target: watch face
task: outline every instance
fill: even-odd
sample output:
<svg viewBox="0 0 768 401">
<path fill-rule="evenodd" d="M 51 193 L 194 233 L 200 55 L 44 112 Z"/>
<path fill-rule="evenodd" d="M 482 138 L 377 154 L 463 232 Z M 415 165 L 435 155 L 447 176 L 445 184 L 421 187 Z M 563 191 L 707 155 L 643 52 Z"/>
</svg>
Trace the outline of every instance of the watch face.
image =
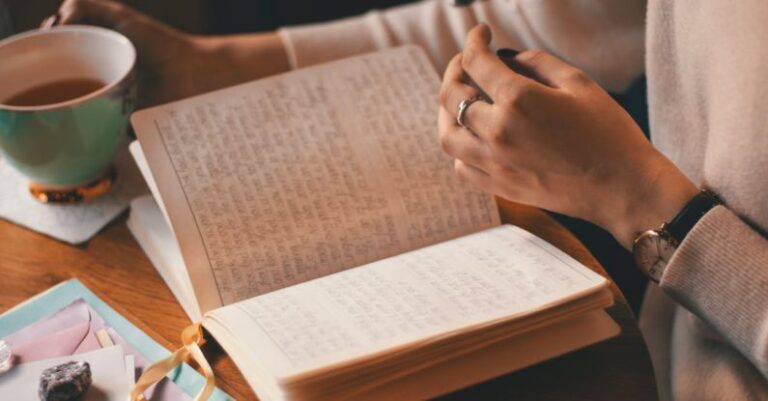
<svg viewBox="0 0 768 401">
<path fill-rule="evenodd" d="M 649 230 L 639 236 L 636 240 L 634 244 L 633 250 L 636 263 L 639 269 L 649 276 L 654 281 L 659 282 L 668 262 L 675 250 L 674 242 L 666 236 L 654 230 Z"/>
</svg>

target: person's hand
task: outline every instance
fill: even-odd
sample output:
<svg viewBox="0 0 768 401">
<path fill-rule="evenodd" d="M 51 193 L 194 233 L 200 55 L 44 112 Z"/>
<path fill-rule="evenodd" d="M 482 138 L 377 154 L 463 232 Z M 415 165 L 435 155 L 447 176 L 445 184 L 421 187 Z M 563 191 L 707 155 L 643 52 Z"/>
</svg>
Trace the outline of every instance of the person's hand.
<svg viewBox="0 0 768 401">
<path fill-rule="evenodd" d="M 455 158 L 455 169 L 459 177 L 485 190 L 510 200 L 588 220 L 608 229 L 624 246 L 629 247 L 637 232 L 657 227 L 675 215 L 698 190 L 675 166 L 651 145 L 629 115 L 603 90 L 582 72 L 551 55 L 540 51 L 525 51 L 514 57 L 514 71 L 489 49 L 491 34 L 487 26 L 479 25 L 468 34 L 463 52 L 452 60 L 445 73 L 440 95 L 439 127 L 440 141 L 444 151 Z M 489 102 L 477 101 L 468 108 L 461 127 L 455 122 L 459 102 L 477 95 L 483 95 Z"/>
<path fill-rule="evenodd" d="M 43 22 L 43 28 L 56 24 L 91 24 L 113 29 L 123 34 L 133 42 L 138 52 L 137 68 L 139 101 L 139 107 L 147 106 L 182 98 L 257 78 L 287 69 L 282 43 L 276 34 L 250 35 L 253 37 L 204 37 L 187 34 L 174 29 L 121 3 L 109 0 L 65 0 L 57 14 Z M 263 56 L 269 56 L 270 64 L 261 60 Z"/>
</svg>

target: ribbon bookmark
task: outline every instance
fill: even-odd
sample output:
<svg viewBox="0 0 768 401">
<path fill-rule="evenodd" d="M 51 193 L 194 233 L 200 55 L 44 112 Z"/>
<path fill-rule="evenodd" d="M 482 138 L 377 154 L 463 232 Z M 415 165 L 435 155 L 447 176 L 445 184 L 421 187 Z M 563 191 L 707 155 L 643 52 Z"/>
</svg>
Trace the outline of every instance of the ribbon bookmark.
<svg viewBox="0 0 768 401">
<path fill-rule="evenodd" d="M 206 381 L 204 386 L 196 396 L 193 401 L 207 401 L 214 389 L 215 385 L 215 380 L 212 369 L 203 354 L 199 346 L 205 343 L 203 336 L 201 323 L 197 323 L 185 328 L 182 332 L 181 338 L 183 346 L 164 359 L 157 361 L 148 367 L 142 374 L 136 383 L 131 393 L 131 401 L 147 401 L 143 394 L 146 389 L 164 378 L 170 371 L 191 358 L 198 364 L 203 371 Z"/>
</svg>

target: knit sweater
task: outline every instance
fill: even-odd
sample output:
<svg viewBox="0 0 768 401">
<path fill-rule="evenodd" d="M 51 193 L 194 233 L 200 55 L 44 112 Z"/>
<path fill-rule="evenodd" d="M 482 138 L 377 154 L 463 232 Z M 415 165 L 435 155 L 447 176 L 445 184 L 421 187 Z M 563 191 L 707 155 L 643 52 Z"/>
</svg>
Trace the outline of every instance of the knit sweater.
<svg viewBox="0 0 768 401">
<path fill-rule="evenodd" d="M 460 49 L 466 32 L 479 21 L 491 25 L 495 46 L 549 51 L 585 71 L 608 90 L 621 91 L 643 72 L 647 74 L 651 136 L 656 147 L 681 168 L 690 179 L 717 192 L 726 203 L 706 214 L 687 236 L 671 259 L 659 286 L 650 285 L 639 321 L 651 353 L 661 399 L 686 401 L 768 399 L 768 241 L 763 235 L 768 229 L 768 202 L 761 197 L 768 195 L 768 111 L 768 76 L 763 69 L 768 63 L 768 46 L 763 45 L 768 33 L 768 1 L 742 0 L 735 2 L 682 0 L 591 0 L 491 0 L 475 2 L 471 7 L 453 7 L 445 0 L 432 0 L 333 22 L 281 29 L 292 66 L 296 68 L 355 54 L 412 42 L 424 48 L 440 71 Z"/>
</svg>

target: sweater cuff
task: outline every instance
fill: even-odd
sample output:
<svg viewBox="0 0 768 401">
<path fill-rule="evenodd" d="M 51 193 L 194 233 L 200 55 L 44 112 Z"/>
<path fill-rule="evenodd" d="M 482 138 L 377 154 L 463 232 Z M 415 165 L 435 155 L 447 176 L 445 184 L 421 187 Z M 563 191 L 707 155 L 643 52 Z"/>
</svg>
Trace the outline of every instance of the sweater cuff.
<svg viewBox="0 0 768 401">
<path fill-rule="evenodd" d="M 359 17 L 353 17 L 335 21 L 282 28 L 278 31 L 284 42 L 289 61 L 292 69 L 301 68 L 312 65 L 374 51 L 391 46 L 393 41 L 383 23 L 380 12 L 374 11 Z"/>
<path fill-rule="evenodd" d="M 765 346 L 760 339 L 766 337 L 762 326 L 766 323 L 768 298 L 768 242 L 735 214 L 723 206 L 718 206 L 706 214 L 691 230 L 672 257 L 661 280 L 660 287 L 689 310 L 708 322 L 746 354 L 753 356 L 759 367 L 765 372 Z"/>
</svg>

